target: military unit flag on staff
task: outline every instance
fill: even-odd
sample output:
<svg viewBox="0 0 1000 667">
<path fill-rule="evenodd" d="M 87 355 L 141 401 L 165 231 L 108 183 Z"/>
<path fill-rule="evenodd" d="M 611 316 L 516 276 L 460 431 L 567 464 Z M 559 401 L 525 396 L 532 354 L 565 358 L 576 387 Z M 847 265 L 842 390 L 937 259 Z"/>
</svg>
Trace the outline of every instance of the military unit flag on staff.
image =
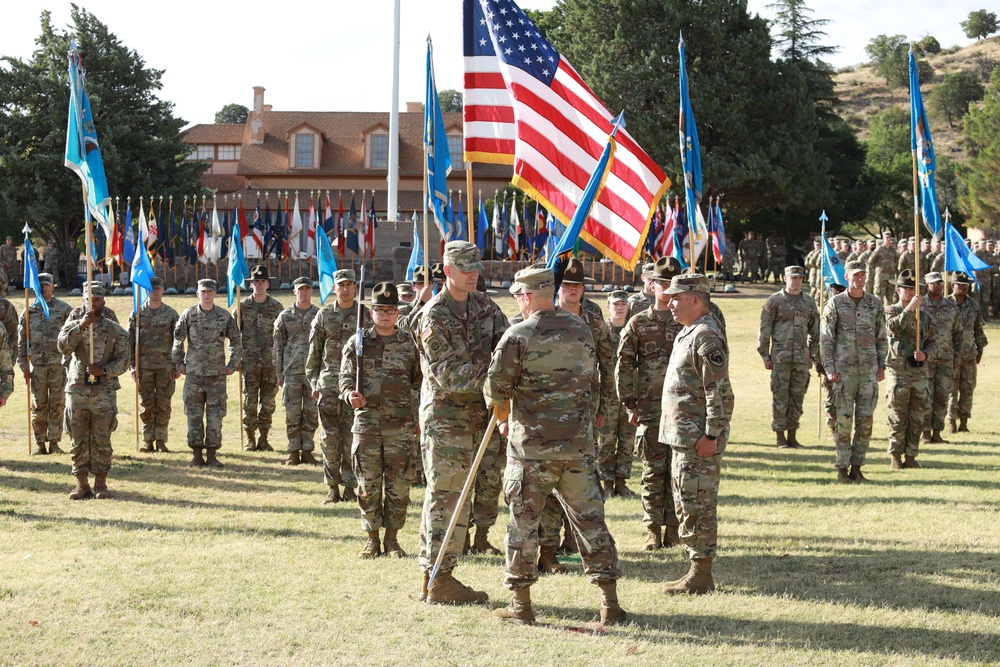
<svg viewBox="0 0 1000 667">
<path fill-rule="evenodd" d="M 909 54 L 909 78 L 911 105 L 911 148 L 915 158 L 919 187 L 919 197 L 915 196 L 914 207 L 921 212 L 925 227 L 931 234 L 940 237 L 942 230 L 941 214 L 938 207 L 934 177 L 936 169 L 936 160 L 930 131 L 920 91 L 918 70 L 912 50 Z"/>
<path fill-rule="evenodd" d="M 333 293 L 335 285 L 334 280 L 334 275 L 337 270 L 337 265 L 329 239 L 325 231 L 321 229 L 317 229 L 317 265 L 319 277 L 321 305 Z"/>
<path fill-rule="evenodd" d="M 824 284 L 827 288 L 833 284 L 841 285 L 846 288 L 848 286 L 845 273 L 845 268 L 840 258 L 833 249 L 826 234 L 825 224 L 828 219 L 824 210 L 820 218 L 822 223 L 821 242 L 821 274 Z"/>
<path fill-rule="evenodd" d="M 250 272 L 245 257 L 240 235 L 240 228 L 234 224 L 229 247 L 227 273 L 227 285 L 228 307 L 232 307 L 236 297 L 236 289 L 244 283 L 249 276 Z"/>
<path fill-rule="evenodd" d="M 70 94 L 67 135 L 64 164 L 79 176 L 83 183 L 86 196 L 86 207 L 89 215 L 100 223 L 106 234 L 110 239 L 111 233 L 107 212 L 110 205 L 110 199 L 101 152 L 88 95 L 85 88 L 85 76 L 81 56 L 73 39 L 68 56 Z"/>
<path fill-rule="evenodd" d="M 708 230 L 712 243 L 713 255 L 717 263 L 721 263 L 726 247 L 726 237 L 721 208 L 717 198 L 714 208 L 709 200 L 709 211 Z"/>
<path fill-rule="evenodd" d="M 49 320 L 49 310 L 48 305 L 42 295 L 42 291 L 39 276 L 39 272 L 37 260 L 37 256 L 29 239 L 30 228 L 26 223 L 22 231 L 26 234 L 24 239 L 23 262 L 24 269 L 23 278 L 23 284 L 34 291 L 35 295 L 35 300 L 33 305 L 41 305 L 45 319 Z"/>
<path fill-rule="evenodd" d="M 685 199 L 685 209 L 688 225 L 687 243 L 688 247 L 688 257 L 696 259 L 701 253 L 708 241 L 708 229 L 700 209 L 703 190 L 700 147 L 695 120 L 689 94 L 688 78 L 686 72 L 686 57 L 684 40 L 682 34 L 679 39 L 680 97 L 679 124 L 680 153 L 684 177 Z"/>
<path fill-rule="evenodd" d="M 965 273 L 979 285 L 975 272 L 991 269 L 991 266 L 979 258 L 969 249 L 958 231 L 950 222 L 945 222 L 945 253 L 944 270 Z"/>
<path fill-rule="evenodd" d="M 427 192 L 428 203 L 434 214 L 434 219 L 443 242 L 449 240 L 451 235 L 450 219 L 445 210 L 449 200 L 447 178 L 452 169 L 450 152 L 434 75 L 433 58 L 433 48 L 429 35 L 427 41 L 424 129 L 423 138 L 426 166 Z"/>
<path fill-rule="evenodd" d="M 464 0 L 464 50 L 466 67 L 464 107 L 466 160 L 514 164 L 513 183 L 563 222 L 569 224 L 582 202 L 588 180 L 598 166 L 612 123 L 612 116 L 565 58 L 547 42 L 524 12 L 512 0 Z M 626 132 L 618 137 L 619 152 L 607 175 L 606 186 L 597 197 L 581 232 L 584 238 L 609 258 L 632 269 L 638 261 L 653 211 L 670 182 L 662 171 Z"/>
<path fill-rule="evenodd" d="M 139 309 L 148 297 L 148 293 L 152 291 L 151 281 L 155 274 L 149 257 L 145 242 L 140 229 L 135 260 L 132 264 L 130 278 L 133 288 L 133 312 L 138 316 Z"/>
</svg>

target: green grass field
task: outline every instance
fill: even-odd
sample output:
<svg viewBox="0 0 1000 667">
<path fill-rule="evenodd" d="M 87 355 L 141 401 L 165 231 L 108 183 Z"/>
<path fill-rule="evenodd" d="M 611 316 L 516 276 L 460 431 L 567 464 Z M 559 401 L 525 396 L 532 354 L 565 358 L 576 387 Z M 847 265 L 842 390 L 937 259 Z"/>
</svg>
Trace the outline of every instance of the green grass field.
<svg viewBox="0 0 1000 667">
<path fill-rule="evenodd" d="M 980 371 L 972 433 L 947 436 L 949 444 L 922 446 L 921 470 L 889 471 L 884 396 L 880 397 L 865 486 L 836 485 L 831 442 L 817 436 L 817 382 L 811 384 L 800 434 L 805 450 L 778 451 L 771 432 L 768 375 L 755 351 L 757 319 L 768 288 L 746 288 L 742 294 L 717 298 L 728 319 L 736 409 L 720 494 L 717 594 L 693 598 L 666 598 L 660 584 L 687 570 L 678 549 L 643 553 L 639 499 L 609 499 L 607 513 L 625 574 L 618 589 L 630 623 L 605 630 L 597 626 L 598 592 L 579 572 L 579 559 L 565 558 L 578 574 L 545 577 L 532 589 L 538 626 L 512 627 L 493 620 L 489 610 L 507 602 L 501 557 L 474 556 L 462 561 L 458 578 L 491 594 L 490 608 L 430 606 L 417 601 L 421 577 L 415 558 L 422 489 L 415 488 L 401 542 L 410 559 L 359 561 L 356 556 L 364 541 L 356 504 L 320 505 L 325 492 L 320 468 L 283 468 L 283 454 L 240 452 L 236 377 L 231 378 L 221 472 L 186 468 L 185 421 L 176 391 L 169 454 L 136 454 L 134 384 L 124 377 L 109 500 L 70 501 L 67 496 L 73 485 L 68 456 L 28 457 L 25 388 L 19 377 L 9 404 L 0 411 L 0 665 L 559 665 L 596 664 L 759 665 L 935 665 L 1000 663 L 1000 414 L 994 412 L 1000 384 L 1000 333 L 993 325 Z M 108 304 L 126 320 L 131 298 L 111 297 Z M 279 401 L 272 443 L 283 446 L 283 412 Z M 167 297 L 178 310 L 195 303 L 194 296 Z M 499 545 L 507 522 L 504 510 L 491 537 Z"/>
</svg>

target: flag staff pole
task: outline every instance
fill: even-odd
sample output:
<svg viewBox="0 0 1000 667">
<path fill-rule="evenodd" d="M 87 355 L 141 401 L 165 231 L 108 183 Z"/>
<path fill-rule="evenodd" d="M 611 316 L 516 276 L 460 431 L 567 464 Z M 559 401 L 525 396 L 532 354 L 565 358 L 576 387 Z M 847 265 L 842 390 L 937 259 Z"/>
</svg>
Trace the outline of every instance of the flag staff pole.
<svg viewBox="0 0 1000 667">
<path fill-rule="evenodd" d="M 470 194 L 470 210 L 467 219 L 467 238 L 469 242 L 475 243 L 474 228 L 474 217 L 472 214 L 472 203 L 473 183 L 472 162 L 465 162 L 466 170 L 466 189 Z"/>
<path fill-rule="evenodd" d="M 83 299 L 85 307 L 85 312 L 89 311 L 91 303 L 87 303 L 91 291 L 90 286 L 93 279 L 93 257 L 92 253 L 93 235 L 93 231 L 88 203 L 88 191 L 86 181 L 84 181 L 82 189 L 85 218 L 85 250 L 87 258 L 87 286 L 83 293 Z M 94 326 L 89 326 L 88 331 L 89 352 L 88 356 L 90 365 L 94 364 Z M 96 383 L 97 378 L 89 374 L 89 367 L 87 378 L 91 385 Z"/>
<path fill-rule="evenodd" d="M 244 421 L 243 398 L 243 383 L 242 360 L 238 366 L 238 383 L 239 425 L 241 451 L 245 447 L 243 423 Z M 242 328 L 240 291 L 242 283 L 236 284 L 236 295 L 237 313 L 236 322 L 242 338 Z"/>
<path fill-rule="evenodd" d="M 943 252 L 942 271 L 944 279 L 944 295 L 947 296 L 948 292 L 948 273 L 946 265 L 948 236 L 947 233 L 947 227 L 950 223 L 950 212 L 947 206 L 943 215 L 945 222 L 942 231 L 942 244 Z"/>
<path fill-rule="evenodd" d="M 28 455 L 31 455 L 32 434 L 31 413 L 31 356 L 30 333 L 29 288 L 27 280 L 23 280 L 24 286 L 24 297 L 25 307 L 24 311 L 25 327 L 26 355 L 27 374 L 25 375 L 27 404 L 28 408 L 27 413 L 27 443 Z M 24 232 L 27 240 L 30 229 L 27 223 L 25 223 Z M 37 298 L 45 299 L 41 294 L 37 294 Z M 59 275 L 57 269 L 55 275 Z M 27 266 L 26 262 L 23 263 Z"/>
<path fill-rule="evenodd" d="M 818 290 L 819 300 L 819 311 L 821 318 L 823 311 L 823 305 L 826 289 L 823 267 L 826 257 L 825 221 L 828 219 L 824 209 L 820 217 L 822 234 L 821 239 L 821 250 L 820 255 L 821 265 L 820 269 Z M 818 399 L 817 439 L 822 438 L 823 412 L 823 405 L 824 383 L 825 377 L 820 377 Z"/>
<path fill-rule="evenodd" d="M 134 352 L 135 366 L 135 374 L 134 378 L 135 384 L 135 439 L 136 451 L 140 450 L 140 417 L 139 412 L 140 408 L 139 404 L 140 384 L 140 350 L 139 345 L 141 322 L 141 304 L 139 304 L 136 290 L 140 288 L 134 284 L 132 285 L 135 314 L 135 348 Z"/>
<path fill-rule="evenodd" d="M 917 163 L 917 152 L 915 147 L 911 150 L 912 158 L 912 174 L 913 190 L 914 212 L 914 235 L 915 247 L 914 258 L 916 294 L 920 294 L 920 259 L 918 251 L 920 238 L 919 233 L 920 209 L 919 205 Z M 916 312 L 915 350 L 920 350 L 921 344 L 921 333 L 920 308 L 918 304 Z"/>
</svg>

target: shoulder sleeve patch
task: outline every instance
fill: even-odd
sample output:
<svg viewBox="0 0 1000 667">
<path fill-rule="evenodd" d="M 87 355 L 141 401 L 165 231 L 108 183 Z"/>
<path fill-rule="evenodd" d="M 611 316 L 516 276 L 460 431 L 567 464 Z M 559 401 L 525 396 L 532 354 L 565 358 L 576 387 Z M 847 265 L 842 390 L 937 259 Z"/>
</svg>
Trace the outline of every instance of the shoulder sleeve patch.
<svg viewBox="0 0 1000 667">
<path fill-rule="evenodd" d="M 710 352 L 707 356 L 708 361 L 714 366 L 719 367 L 723 367 L 725 360 L 725 356 L 722 350 L 716 349 Z"/>
</svg>

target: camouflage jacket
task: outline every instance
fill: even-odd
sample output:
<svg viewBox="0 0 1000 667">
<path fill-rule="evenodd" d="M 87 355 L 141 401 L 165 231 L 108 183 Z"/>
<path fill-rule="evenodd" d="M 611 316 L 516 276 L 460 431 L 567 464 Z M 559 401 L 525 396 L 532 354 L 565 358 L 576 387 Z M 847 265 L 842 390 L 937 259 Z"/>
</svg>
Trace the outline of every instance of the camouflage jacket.
<svg viewBox="0 0 1000 667">
<path fill-rule="evenodd" d="M 17 360 L 21 371 L 29 371 L 27 357 L 30 343 L 31 366 L 60 365 L 64 363 L 64 357 L 57 349 L 57 340 L 61 329 L 73 309 L 66 303 L 54 297 L 47 303 L 49 310 L 49 319 L 46 320 L 40 304 L 34 304 L 28 308 L 30 331 L 30 342 L 26 337 L 25 325 L 26 325 L 24 312 L 19 319 Z"/>
<path fill-rule="evenodd" d="M 470 293 L 466 305 L 466 316 L 462 319 L 459 307 L 446 287 L 420 310 L 412 328 L 412 335 L 420 356 L 423 381 L 421 390 L 420 421 L 422 433 L 428 436 L 468 433 L 486 425 L 488 414 L 482 399 L 482 393 L 493 350 L 508 327 L 508 320 L 502 311 L 487 295 L 477 292 Z"/>
<path fill-rule="evenodd" d="M 558 308 L 553 310 L 533 313 L 523 321 L 511 326 L 502 337 L 492 357 L 483 392 L 490 407 L 511 400 L 507 456 L 535 460 L 574 460 L 595 456 L 594 420 L 598 407 L 599 380 L 596 349 L 591 328 L 577 317 Z"/>
<path fill-rule="evenodd" d="M 342 351 L 348 339 L 357 329 L 358 304 L 357 300 L 348 308 L 342 309 L 334 299 L 332 303 L 320 308 L 313 320 L 309 337 L 309 346 L 305 369 L 313 391 L 318 391 L 325 396 L 339 396 L 339 377 Z"/>
<path fill-rule="evenodd" d="M 12 358 L 16 351 L 18 333 L 18 316 L 16 308 L 11 301 L 4 297 L 0 296 L 0 327 L 6 330 L 6 344 L 9 346 Z"/>
<path fill-rule="evenodd" d="M 251 296 L 242 300 L 231 312 L 241 333 L 245 364 L 259 366 L 274 366 L 274 325 L 283 308 L 280 302 L 269 295 L 262 303 L 257 303 Z"/>
<path fill-rule="evenodd" d="M 729 436 L 730 423 L 734 406 L 734 397 L 729 378 L 729 354 L 728 345 L 711 318 L 707 314 L 677 334 L 664 381 L 659 429 L 659 441 L 674 448 L 691 450 L 702 435 L 717 437 L 717 454 L 724 452 Z"/>
<path fill-rule="evenodd" d="M 883 245 L 877 247 L 873 253 L 867 258 L 867 267 L 876 277 L 876 279 L 886 279 L 895 277 L 898 260 L 898 255 L 896 249 Z"/>
<path fill-rule="evenodd" d="M 874 372 L 885 367 L 887 343 L 883 305 L 879 299 L 866 291 L 857 306 L 846 291 L 833 297 L 825 306 L 821 324 L 820 344 L 822 364 L 826 373 Z"/>
<path fill-rule="evenodd" d="M 979 305 L 971 298 L 966 298 L 964 302 L 959 303 L 955 295 L 947 297 L 955 302 L 958 308 L 960 324 L 963 339 L 961 349 L 960 358 L 955 362 L 971 362 L 982 353 L 988 342 L 984 332 L 984 322 Z"/>
<path fill-rule="evenodd" d="M 176 370 L 197 376 L 219 376 L 236 370 L 239 366 L 242 354 L 241 336 L 233 318 L 224 308 L 215 305 L 211 311 L 204 311 L 199 304 L 186 308 L 181 315 L 175 328 L 172 356 Z M 229 339 L 229 359 L 227 364 L 223 339 Z M 185 343 L 187 348 L 185 355 Z"/>
<path fill-rule="evenodd" d="M 638 412 L 640 423 L 659 424 L 660 416 L 660 403 L 664 379 L 677 333 L 683 328 L 675 321 L 670 311 L 659 311 L 650 307 L 631 318 L 623 330 L 617 350 L 617 360 L 614 377 L 619 400 L 631 412 Z"/>
<path fill-rule="evenodd" d="M 628 296 L 628 304 L 627 319 L 651 307 L 656 299 L 653 295 L 648 295 L 643 291 Z"/>
<path fill-rule="evenodd" d="M 175 309 L 164 303 L 154 310 L 147 304 L 140 308 L 138 322 L 139 349 L 141 370 L 151 370 L 174 369 L 172 357 L 175 328 L 180 317 Z M 137 327 L 135 312 L 130 315 L 128 324 L 129 346 L 134 358 Z M 133 368 L 136 361 L 133 357 Z"/>
<path fill-rule="evenodd" d="M 121 387 L 118 377 L 129 369 L 131 362 L 127 332 L 117 323 L 107 318 L 102 318 L 99 322 L 93 323 L 93 363 L 103 368 L 105 373 L 97 386 L 107 391 L 117 391 Z M 92 390 L 85 383 L 90 356 L 90 330 L 81 327 L 82 319 L 68 319 L 58 335 L 58 348 L 61 353 L 71 356 L 66 387 L 67 393 L 87 394 Z"/>
<path fill-rule="evenodd" d="M 938 254 L 934 255 L 929 265 L 929 271 L 934 272 L 939 272 L 943 271 L 944 265 L 944 252 L 939 252 Z"/>
<path fill-rule="evenodd" d="M 366 400 L 366 407 L 354 409 L 353 433 L 386 434 L 413 431 L 417 407 L 414 403 L 414 390 L 419 389 L 422 379 L 419 360 L 412 338 L 404 332 L 397 330 L 392 336 L 381 337 L 370 326 L 363 334 L 363 388 L 362 393 Z M 357 363 L 357 335 L 350 337 L 343 350 L 339 379 L 340 398 L 350 405 L 349 395 L 356 387 Z"/>
<path fill-rule="evenodd" d="M 902 377 L 919 378 L 928 376 L 928 368 L 926 363 L 918 367 L 911 365 L 909 360 L 916 348 L 916 326 L 917 320 L 915 311 L 906 311 L 901 304 L 897 303 L 884 309 L 888 344 L 886 366 Z M 926 353 L 929 360 L 937 357 L 938 338 L 925 311 L 921 307 L 920 314 L 921 340 L 920 349 Z"/>
<path fill-rule="evenodd" d="M 8 398 L 13 392 L 13 376 L 14 354 L 10 344 L 9 335 L 5 327 L 0 327 L 0 398 Z"/>
<path fill-rule="evenodd" d="M 581 301 L 581 319 L 591 327 L 594 340 L 597 348 L 598 365 L 600 375 L 599 410 L 606 415 L 608 410 L 618 403 L 615 387 L 614 375 L 616 359 L 616 349 L 612 340 L 610 330 L 604 318 L 603 310 L 598 304 L 585 297 Z"/>
<path fill-rule="evenodd" d="M 17 247 L 13 245 L 8 245 L 5 243 L 0 246 L 0 263 L 9 266 L 14 265 L 17 260 Z"/>
<path fill-rule="evenodd" d="M 908 250 L 899 255 L 897 263 L 897 275 L 904 270 L 915 271 L 915 254 Z M 927 265 L 921 260 L 921 273 L 926 273 L 927 269 Z"/>
<path fill-rule="evenodd" d="M 83 319 L 90 307 L 86 305 L 82 305 L 76 307 L 71 310 L 67 320 L 74 320 Z M 106 306 L 102 306 L 102 318 L 110 320 L 120 325 L 120 323 L 114 310 L 105 305 Z"/>
<path fill-rule="evenodd" d="M 804 292 L 794 297 L 783 289 L 769 297 L 762 308 L 758 336 L 758 352 L 765 362 L 803 364 L 808 364 L 810 359 L 815 363 L 819 361 L 819 316 L 814 299 Z"/>
<path fill-rule="evenodd" d="M 952 364 L 960 358 L 963 344 L 963 333 L 957 304 L 954 300 L 943 297 L 936 301 L 926 297 L 921 304 L 921 311 L 927 315 L 930 327 L 933 331 L 938 343 L 935 347 L 934 355 L 929 357 L 930 363 L 945 363 Z"/>
<path fill-rule="evenodd" d="M 273 352 L 275 368 L 278 376 L 283 378 L 296 375 L 304 375 L 309 349 L 309 338 L 312 324 L 320 309 L 314 305 L 304 310 L 293 305 L 280 312 L 274 323 L 273 330 Z"/>
</svg>

